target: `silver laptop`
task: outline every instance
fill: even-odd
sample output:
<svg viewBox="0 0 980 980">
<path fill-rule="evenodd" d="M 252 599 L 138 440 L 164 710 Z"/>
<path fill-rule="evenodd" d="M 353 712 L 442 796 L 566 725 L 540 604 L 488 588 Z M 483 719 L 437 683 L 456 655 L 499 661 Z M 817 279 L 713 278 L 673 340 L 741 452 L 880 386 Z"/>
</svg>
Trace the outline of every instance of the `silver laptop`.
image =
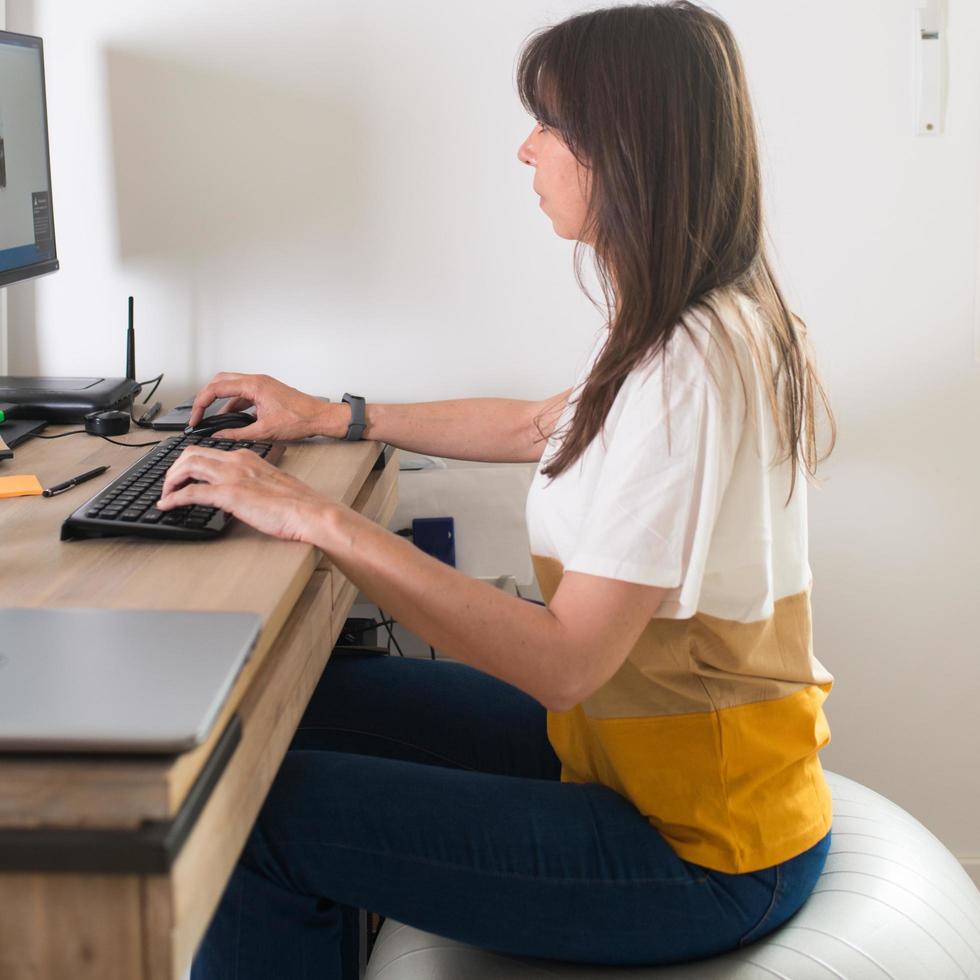
<svg viewBox="0 0 980 980">
<path fill-rule="evenodd" d="M 0 608 L 0 751 L 174 753 L 190 749 L 204 740 L 258 636 L 262 621 L 256 614 L 211 612 Z"/>
</svg>

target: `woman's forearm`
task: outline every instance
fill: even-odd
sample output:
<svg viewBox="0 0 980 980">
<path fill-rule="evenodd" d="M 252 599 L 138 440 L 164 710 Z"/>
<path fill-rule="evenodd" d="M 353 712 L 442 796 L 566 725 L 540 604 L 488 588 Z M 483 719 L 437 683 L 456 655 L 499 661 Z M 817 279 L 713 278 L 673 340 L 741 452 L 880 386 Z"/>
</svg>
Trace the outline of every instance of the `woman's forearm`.
<svg viewBox="0 0 980 980">
<path fill-rule="evenodd" d="M 564 688 L 571 678 L 567 639 L 564 628 L 548 608 L 523 601 L 444 564 L 348 508 L 334 505 L 324 510 L 317 532 L 312 539 L 351 582 L 401 625 L 448 655 L 520 688 L 549 708 L 562 709 L 570 706 Z"/>
<path fill-rule="evenodd" d="M 567 391 L 540 402 L 498 398 L 478 398 L 407 404 L 367 404 L 364 438 L 385 442 L 408 451 L 455 459 L 490 462 L 528 462 L 540 459 L 547 438 L 567 398 Z M 332 405 L 325 414 L 324 435 L 343 437 L 350 418 L 350 408 L 345 405 Z"/>
</svg>

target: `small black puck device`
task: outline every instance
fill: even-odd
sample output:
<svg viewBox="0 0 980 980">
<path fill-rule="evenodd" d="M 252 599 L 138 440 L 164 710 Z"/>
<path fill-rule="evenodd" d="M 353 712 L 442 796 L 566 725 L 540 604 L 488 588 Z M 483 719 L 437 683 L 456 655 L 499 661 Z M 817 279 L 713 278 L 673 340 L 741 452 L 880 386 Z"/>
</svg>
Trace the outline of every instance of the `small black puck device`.
<svg viewBox="0 0 980 980">
<path fill-rule="evenodd" d="M 113 410 L 102 412 L 93 412 L 85 415 L 84 420 L 85 431 L 89 434 L 99 436 L 113 436 L 126 434 L 129 432 L 131 418 L 129 413 L 121 410 Z"/>
</svg>

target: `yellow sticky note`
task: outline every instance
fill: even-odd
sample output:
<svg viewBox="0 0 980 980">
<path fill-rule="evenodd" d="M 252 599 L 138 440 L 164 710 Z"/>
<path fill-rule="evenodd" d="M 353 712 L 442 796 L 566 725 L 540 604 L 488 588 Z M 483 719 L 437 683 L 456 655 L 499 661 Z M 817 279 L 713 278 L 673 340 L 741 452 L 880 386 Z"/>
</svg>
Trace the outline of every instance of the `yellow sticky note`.
<svg viewBox="0 0 980 980">
<path fill-rule="evenodd" d="M 43 489 L 35 474 L 14 476 L 0 477 L 0 499 L 28 495 L 42 495 Z"/>
</svg>

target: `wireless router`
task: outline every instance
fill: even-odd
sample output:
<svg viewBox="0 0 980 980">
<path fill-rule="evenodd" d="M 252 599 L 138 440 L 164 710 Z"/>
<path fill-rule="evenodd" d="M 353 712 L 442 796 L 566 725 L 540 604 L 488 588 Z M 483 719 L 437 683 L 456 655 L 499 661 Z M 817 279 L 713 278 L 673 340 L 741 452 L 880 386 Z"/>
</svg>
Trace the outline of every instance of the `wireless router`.
<svg viewBox="0 0 980 980">
<path fill-rule="evenodd" d="M 0 402 L 9 402 L 8 419 L 34 419 L 64 423 L 81 423 L 90 412 L 129 409 L 140 388 L 135 379 L 135 339 L 133 319 L 133 297 L 129 297 L 129 312 L 126 351 L 126 378 L 87 377 L 0 376 Z"/>
</svg>

